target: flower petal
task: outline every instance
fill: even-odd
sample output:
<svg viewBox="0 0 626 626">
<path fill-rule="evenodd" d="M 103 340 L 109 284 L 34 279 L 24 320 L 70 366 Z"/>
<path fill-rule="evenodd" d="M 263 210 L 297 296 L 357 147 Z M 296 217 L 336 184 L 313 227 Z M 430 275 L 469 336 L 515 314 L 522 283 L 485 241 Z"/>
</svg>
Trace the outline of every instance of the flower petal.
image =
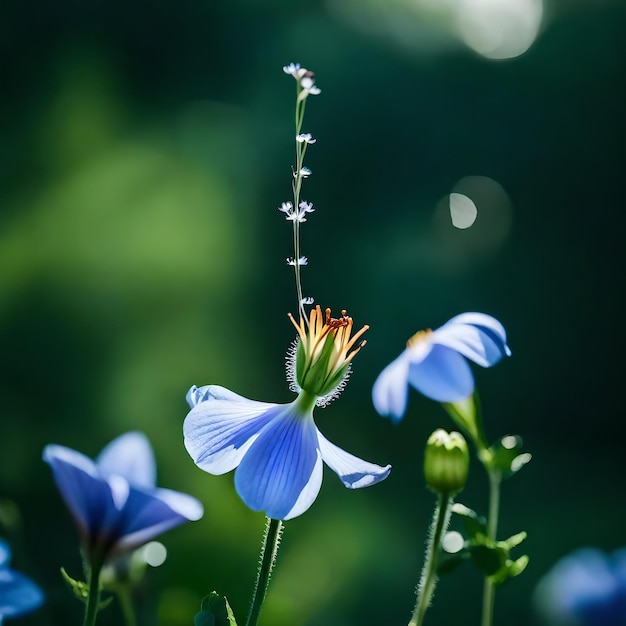
<svg viewBox="0 0 626 626">
<path fill-rule="evenodd" d="M 188 521 L 194 521 L 200 519 L 203 514 L 203 508 L 199 501 L 187 494 L 165 489 L 157 489 L 150 492 L 139 489 L 131 489 L 121 515 L 122 520 L 119 530 L 119 536 L 114 550 L 123 551 L 136 548 L 150 541 L 166 531 Z"/>
<path fill-rule="evenodd" d="M 97 468 L 104 477 L 115 475 L 124 477 L 130 485 L 137 487 L 154 488 L 156 483 L 156 464 L 151 446 L 144 434 L 139 432 L 129 432 L 115 439 L 104 448 L 96 460 Z"/>
<path fill-rule="evenodd" d="M 433 341 L 438 344 L 446 346 L 462 354 L 476 363 L 484 367 L 489 367 L 496 364 L 503 356 L 510 356 L 511 352 L 506 342 L 506 331 L 500 322 L 491 316 L 480 313 L 464 313 L 453 318 L 433 333 Z"/>
<path fill-rule="evenodd" d="M 8 568 L 2 568 L 0 571 L 0 623 L 4 617 L 16 617 L 32 611 L 41 605 L 43 601 L 43 594 L 40 588 L 28 578 L 20 573 Z"/>
<path fill-rule="evenodd" d="M 310 415 L 300 415 L 288 404 L 276 418 L 263 429 L 243 458 L 235 474 L 235 485 L 238 493 L 246 505 L 254 511 L 264 511 L 268 517 L 278 519 L 289 519 L 301 514 L 309 508 L 318 495 L 322 480 L 322 461 L 318 443 L 317 429 Z"/>
<path fill-rule="evenodd" d="M 394 421 L 399 421 L 403 416 L 406 410 L 408 391 L 409 361 L 405 351 L 396 359 L 383 369 L 377 378 L 372 389 L 372 398 L 374 406 L 379 414 L 385 416 L 390 415 Z"/>
<path fill-rule="evenodd" d="M 115 508 L 110 487 L 106 481 L 102 479 L 95 464 L 92 460 L 78 452 L 63 446 L 55 445 L 47 445 L 43 453 L 43 459 L 51 466 L 56 484 L 65 502 L 82 533 L 88 536 L 97 528 L 101 527 L 102 522 L 107 516 L 110 510 Z"/>
<path fill-rule="evenodd" d="M 435 344 L 428 356 L 423 362 L 410 364 L 408 377 L 410 384 L 425 396 L 440 402 L 455 402 L 465 398 L 472 394 L 474 387 L 474 379 L 469 365 L 462 355 L 452 349 Z"/>
<path fill-rule="evenodd" d="M 0 568 L 8 566 L 10 561 L 11 553 L 10 549 L 7 543 L 0 539 Z"/>
<path fill-rule="evenodd" d="M 237 394 L 224 387 L 217 385 L 205 385 L 199 388 L 195 385 L 193 385 L 186 394 L 186 399 L 191 408 L 202 402 L 213 399 L 248 402 L 254 402 L 244 397 Z"/>
<path fill-rule="evenodd" d="M 246 452 L 264 426 L 283 410 L 285 406 L 249 400 L 222 387 L 210 386 L 206 395 L 207 399 L 197 404 L 188 414 L 184 422 L 183 429 L 185 447 L 196 464 L 205 471 L 217 475 L 225 473 L 237 467 Z"/>
<path fill-rule="evenodd" d="M 353 489 L 365 487 L 374 484 L 383 480 L 388 476 L 391 470 L 391 464 L 384 467 L 365 461 L 345 451 L 332 443 L 328 440 L 318 431 L 318 440 L 323 460 L 339 477 L 344 485 L 348 488 Z"/>
</svg>

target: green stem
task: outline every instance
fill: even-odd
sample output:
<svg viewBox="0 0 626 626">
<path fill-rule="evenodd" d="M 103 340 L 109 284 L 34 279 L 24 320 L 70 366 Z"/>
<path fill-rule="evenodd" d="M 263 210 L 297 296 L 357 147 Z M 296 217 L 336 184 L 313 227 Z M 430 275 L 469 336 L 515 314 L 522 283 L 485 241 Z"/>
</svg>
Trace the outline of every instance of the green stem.
<svg viewBox="0 0 626 626">
<path fill-rule="evenodd" d="M 424 615 L 431 601 L 437 581 L 436 569 L 438 553 L 440 549 L 442 538 L 449 524 L 452 500 L 451 496 L 444 494 L 440 494 L 435 508 L 428 546 L 426 552 L 425 561 L 417 591 L 417 601 L 411 619 L 408 626 L 420 626 L 423 622 Z"/>
<path fill-rule="evenodd" d="M 124 620 L 125 626 L 136 626 L 136 619 L 132 603 L 131 590 L 129 585 L 125 584 L 118 587 L 116 591 L 121 610 Z"/>
<path fill-rule="evenodd" d="M 283 528 L 283 524 L 281 520 L 267 518 L 260 558 L 260 563 L 249 614 L 246 622 L 246 626 L 256 626 L 267 591 L 274 566 Z"/>
<path fill-rule="evenodd" d="M 103 565 L 103 561 L 100 557 L 95 557 L 90 564 L 89 571 L 89 578 L 88 595 L 83 626 L 94 626 L 100 603 L 100 575 Z"/>
<path fill-rule="evenodd" d="M 487 531 L 488 539 L 492 541 L 496 540 L 499 513 L 501 474 L 493 469 L 488 469 L 489 482 L 490 486 L 489 509 L 489 513 Z M 491 626 L 493 621 L 495 597 L 495 586 L 491 578 L 486 576 L 483 589 L 483 605 L 481 626 Z"/>
</svg>

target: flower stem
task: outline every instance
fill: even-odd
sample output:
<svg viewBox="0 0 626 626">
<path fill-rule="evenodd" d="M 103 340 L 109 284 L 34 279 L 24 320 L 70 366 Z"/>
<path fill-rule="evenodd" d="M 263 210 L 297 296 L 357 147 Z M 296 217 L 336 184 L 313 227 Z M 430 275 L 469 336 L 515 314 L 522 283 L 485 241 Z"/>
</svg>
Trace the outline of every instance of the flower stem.
<svg viewBox="0 0 626 626">
<path fill-rule="evenodd" d="M 246 626 L 256 626 L 267 591 L 274 566 L 283 528 L 283 521 L 267 517 L 260 557 L 260 563 L 249 614 L 246 622 Z"/>
<path fill-rule="evenodd" d="M 408 626 L 421 626 L 426 611 L 431 601 L 437 581 L 436 569 L 438 553 L 441 545 L 441 541 L 449 523 L 452 501 L 450 495 L 440 494 L 435 508 L 428 545 L 426 551 L 425 560 L 419 584 L 417 588 L 417 601 L 411 619 Z"/>
<path fill-rule="evenodd" d="M 488 469 L 489 482 L 490 486 L 489 509 L 489 513 L 487 531 L 488 539 L 492 541 L 496 540 L 499 513 L 500 493 L 501 476 L 499 472 L 492 469 Z M 486 576 L 483 589 L 483 605 L 481 626 L 491 626 L 493 619 L 495 596 L 495 584 L 490 578 Z"/>
<path fill-rule="evenodd" d="M 125 626 L 136 626 L 136 619 L 132 603 L 131 590 L 130 585 L 124 585 L 119 587 L 116 591 L 122 614 L 124 618 Z"/>
<path fill-rule="evenodd" d="M 88 577 L 89 581 L 88 590 L 88 595 L 83 626 L 94 626 L 96 622 L 96 617 L 99 609 L 100 601 L 100 574 L 103 564 L 103 560 L 97 557 L 92 559 L 89 569 Z"/>
</svg>

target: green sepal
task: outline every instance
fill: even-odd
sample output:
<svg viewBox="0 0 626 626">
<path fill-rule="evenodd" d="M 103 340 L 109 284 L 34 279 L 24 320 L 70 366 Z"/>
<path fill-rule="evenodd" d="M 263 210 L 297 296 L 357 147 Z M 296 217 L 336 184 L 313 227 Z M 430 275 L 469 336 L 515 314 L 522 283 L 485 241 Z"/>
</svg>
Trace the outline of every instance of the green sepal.
<svg viewBox="0 0 626 626">
<path fill-rule="evenodd" d="M 326 378 L 328 374 L 328 366 L 331 358 L 335 350 L 334 341 L 334 335 L 328 332 L 321 351 L 318 357 L 314 362 L 304 364 L 305 371 L 302 376 L 298 375 L 297 377 L 302 389 L 310 393 L 319 397 L 325 395 L 322 391 L 326 386 Z"/>
<path fill-rule="evenodd" d="M 441 404 L 455 422 L 472 440 L 479 451 L 479 455 L 483 461 L 482 454 L 489 448 L 483 430 L 481 406 L 476 389 L 473 394 L 462 400 L 450 403 L 444 402 Z"/>
<path fill-rule="evenodd" d="M 335 390 L 339 385 L 345 377 L 346 373 L 350 366 L 350 364 L 347 364 L 336 372 L 331 378 L 327 380 L 320 390 L 319 394 L 320 398 L 329 394 Z"/>
<path fill-rule="evenodd" d="M 522 453 L 521 451 L 523 444 L 522 438 L 516 435 L 508 435 L 503 437 L 493 444 L 490 449 L 490 459 L 489 464 L 491 469 L 498 472 L 502 478 L 508 478 L 516 473 L 531 460 L 532 456 L 530 453 Z"/>
<path fill-rule="evenodd" d="M 296 379 L 301 388 L 304 377 L 306 373 L 307 359 L 306 351 L 304 347 L 303 342 L 300 337 L 297 341 L 296 357 L 295 368 L 296 375 Z"/>
<path fill-rule="evenodd" d="M 62 566 L 60 570 L 63 578 L 78 600 L 86 604 L 88 599 L 89 592 L 87 583 L 85 582 L 76 580 L 71 577 Z M 109 605 L 113 601 L 113 596 L 112 596 L 100 601 L 98 607 L 98 611 Z"/>
<path fill-rule="evenodd" d="M 225 596 L 220 596 L 217 592 L 213 591 L 202 599 L 200 612 L 194 618 L 194 626 L 238 626 L 231 608 Z"/>
</svg>

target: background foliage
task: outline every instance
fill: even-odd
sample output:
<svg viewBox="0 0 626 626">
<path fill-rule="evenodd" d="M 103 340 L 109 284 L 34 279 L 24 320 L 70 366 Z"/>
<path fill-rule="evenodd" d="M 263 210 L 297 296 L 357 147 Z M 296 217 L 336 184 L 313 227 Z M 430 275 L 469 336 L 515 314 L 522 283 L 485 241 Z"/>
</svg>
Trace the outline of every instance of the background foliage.
<svg viewBox="0 0 626 626">
<path fill-rule="evenodd" d="M 343 309 L 372 328 L 343 398 L 317 415 L 318 425 L 333 442 L 366 459 L 395 466 L 388 481 L 371 489 L 348 493 L 330 472 L 311 512 L 287 524 L 277 571 L 264 612 L 265 624 L 319 626 L 405 623 L 409 616 L 433 501 L 421 478 L 423 445 L 435 426 L 452 427 L 441 408 L 412 392 L 410 413 L 398 427 L 377 417 L 370 401 L 370 387 L 381 368 L 401 351 L 408 336 L 468 309 L 495 314 L 506 326 L 514 358 L 477 375 L 489 437 L 519 432 L 534 455 L 533 463 L 504 487 L 501 536 L 527 529 L 528 571 L 499 591 L 495 615 L 510 626 L 532 623 L 531 594 L 538 579 L 558 557 L 578 546 L 593 544 L 609 550 L 623 545 L 624 506 L 619 496 L 624 472 L 622 395 L 623 313 L 618 303 L 624 276 L 623 137 L 626 8 L 619 0 L 547 2 L 541 31 L 530 50 L 516 59 L 493 61 L 469 50 L 446 30 L 445 18 L 395 3 L 382 21 L 374 3 L 257 1 L 5 2 L 0 6 L 0 44 L 4 56 L 0 161 L 0 493 L 3 530 L 15 549 L 13 563 L 47 589 L 47 606 L 21 623 L 37 625 L 80 623 L 81 608 L 64 587 L 58 568 L 81 575 L 76 535 L 40 453 L 47 442 L 61 443 L 94 456 L 109 440 L 127 430 L 142 429 L 156 448 L 160 485 L 192 493 L 205 503 L 206 516 L 163 537 L 170 553 L 165 566 L 150 572 L 138 595 L 144 624 L 189 625 L 203 595 L 215 588 L 227 594 L 237 615 L 246 614 L 264 520 L 237 499 L 230 475 L 214 478 L 196 469 L 181 443 L 186 391 L 191 384 L 221 383 L 257 400 L 288 401 L 282 359 L 294 334 L 285 313 L 295 309 L 292 276 L 282 260 L 290 254 L 290 229 L 275 208 L 289 197 L 294 84 L 279 69 L 292 60 L 314 69 L 323 94 L 309 102 L 304 130 L 319 138 L 306 157 L 313 173 L 303 195 L 319 209 L 303 229 L 303 251 L 310 259 L 303 287 L 324 306 Z M 442 581 L 428 618 L 431 623 L 478 623 L 481 581 L 469 567 Z M 480 205 L 477 223 L 466 232 L 452 228 L 444 199 L 466 175 L 496 180 L 509 199 Z M 476 463 L 461 500 L 474 508 L 486 509 L 486 480 Z M 101 615 L 102 625 L 118 623 L 113 606 Z"/>
</svg>

